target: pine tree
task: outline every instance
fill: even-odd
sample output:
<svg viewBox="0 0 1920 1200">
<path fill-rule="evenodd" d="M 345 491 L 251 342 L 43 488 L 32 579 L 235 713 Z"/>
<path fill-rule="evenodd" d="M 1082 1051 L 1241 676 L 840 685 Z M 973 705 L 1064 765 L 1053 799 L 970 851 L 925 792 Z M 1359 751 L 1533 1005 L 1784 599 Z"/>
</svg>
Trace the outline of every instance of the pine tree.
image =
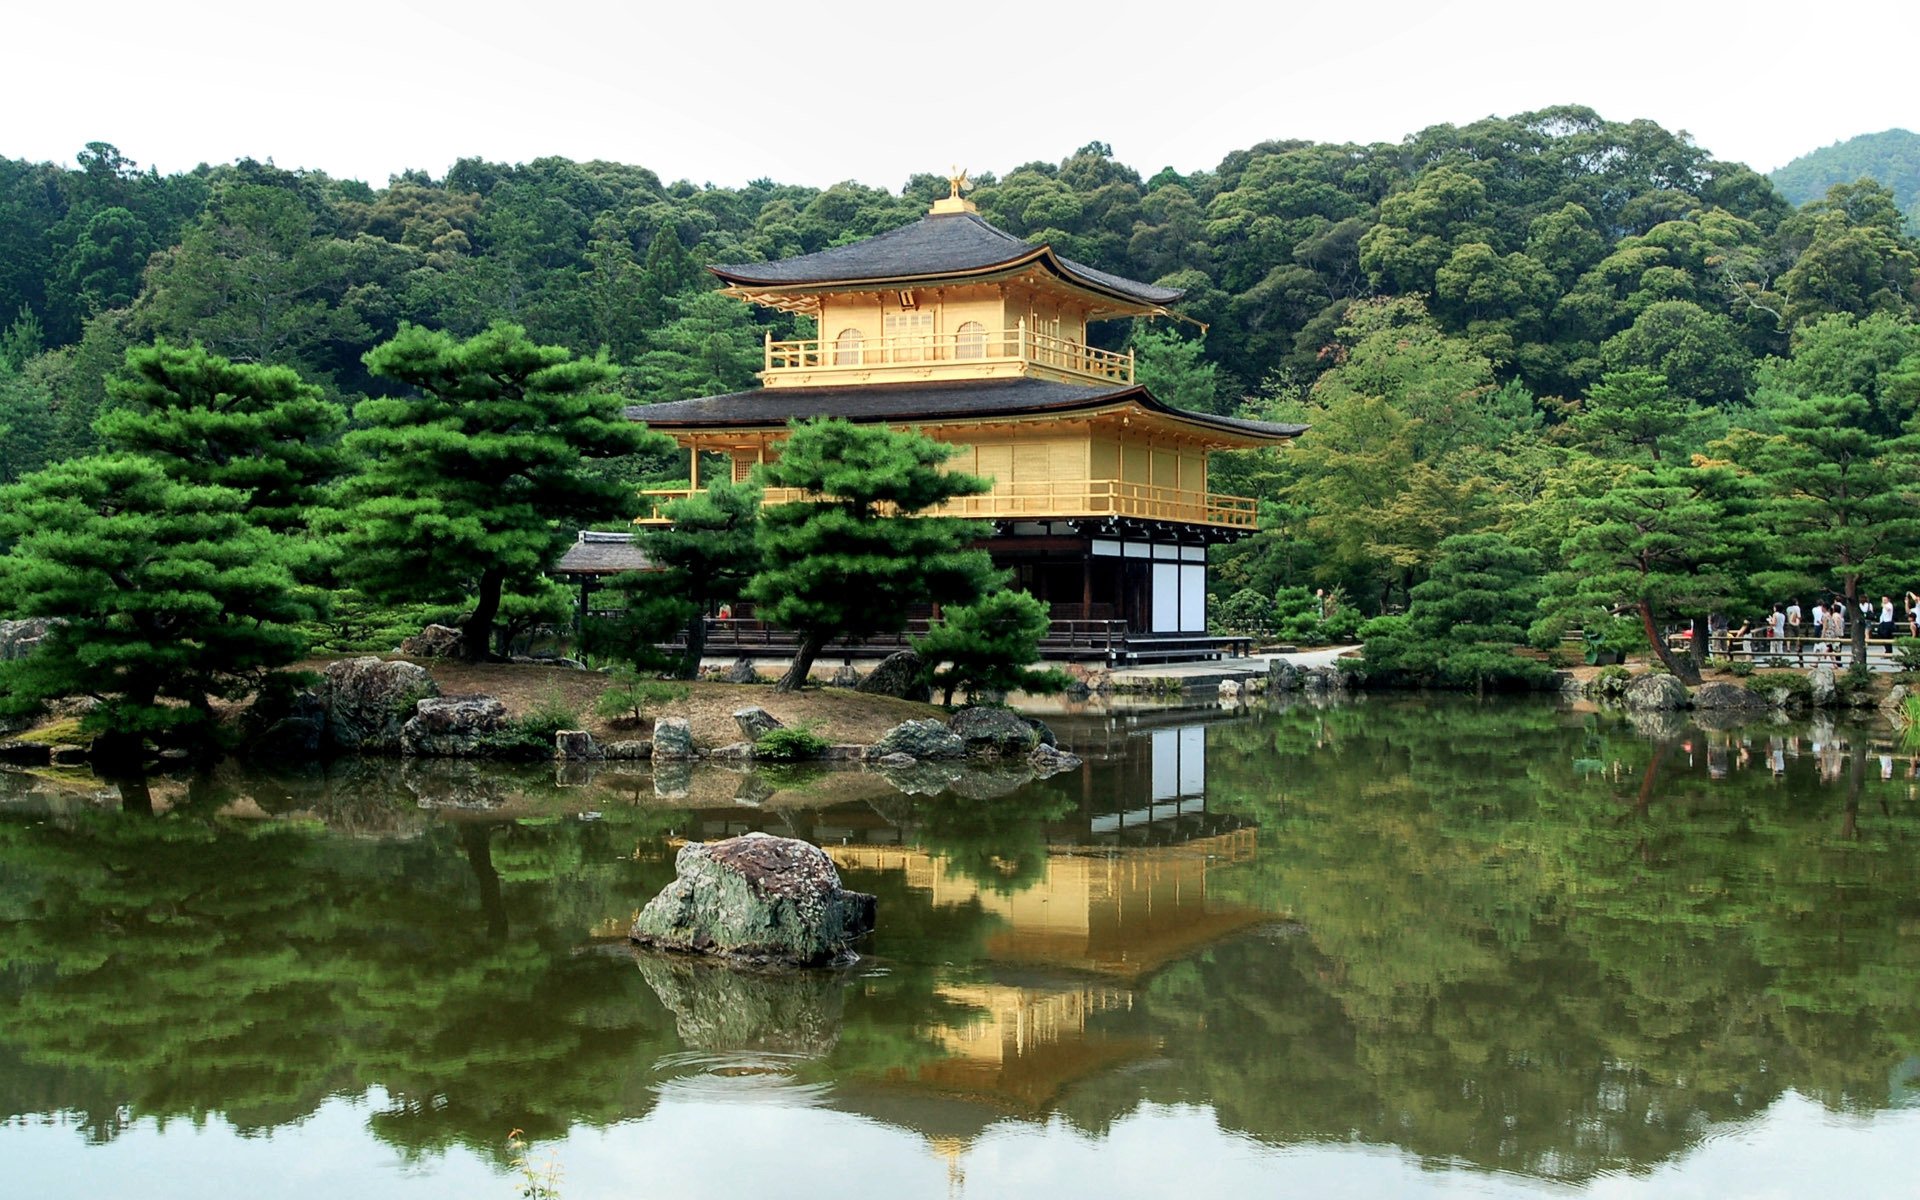
<svg viewBox="0 0 1920 1200">
<path fill-rule="evenodd" d="M 125 454 L 87 458 L 56 465 L 0 491 L 0 538 L 13 544 L 0 563 L 0 607 L 22 616 L 58 618 L 61 622 L 33 655 L 4 665 L 0 678 L 0 706 L 23 713 L 56 696 L 91 696 L 100 702 L 82 721 L 100 736 L 94 747 L 97 760 L 137 759 L 143 738 L 164 742 L 205 742 L 212 734 L 211 700 L 246 695 L 272 671 L 296 661 L 305 648 L 295 623 L 312 617 L 287 565 L 285 542 L 247 519 L 245 494 L 233 489 L 180 482 L 156 462 Z"/>
<path fill-rule="evenodd" d="M 1670 444 L 1699 414 L 1698 406 L 1669 390 L 1665 377 L 1657 372 L 1637 368 L 1607 373 L 1589 394 L 1585 407 L 1569 421 L 1577 433 L 1599 450 L 1613 451 L 1623 447 L 1630 453 L 1644 452 L 1656 463 L 1662 460 L 1661 447 Z"/>
<path fill-rule="evenodd" d="M 944 692 L 943 703 L 950 706 L 956 692 L 964 688 L 971 699 L 980 692 L 1002 693 L 1019 690 L 1040 694 L 1062 691 L 1071 679 L 1059 670 L 1033 668 L 1040 658 L 1039 643 L 1051 628 L 1046 604 L 1024 592 L 999 589 L 973 604 L 947 608 L 925 636 L 914 640 L 913 648 L 930 667 L 942 663 L 930 681 Z"/>
<path fill-rule="evenodd" d="M 178 347 L 159 339 L 153 346 L 128 351 L 125 375 L 107 384 L 115 407 L 96 421 L 96 431 L 105 445 L 155 461 L 173 478 L 184 483 L 233 488 L 244 495 L 250 521 L 279 534 L 306 528 L 308 511 L 319 501 L 322 489 L 340 470 L 340 453 L 333 439 L 345 422 L 345 414 L 290 368 L 232 362 L 198 347 Z"/>
<path fill-rule="evenodd" d="M 767 486 L 801 489 L 809 498 L 763 508 L 758 536 L 764 564 L 746 591 L 763 616 L 799 636 L 795 659 L 778 686 L 788 692 L 803 686 L 817 654 L 834 639 L 903 630 L 915 604 L 964 605 L 981 596 L 996 575 L 986 552 L 968 546 L 987 532 L 980 523 L 923 514 L 957 497 L 983 493 L 992 487 L 985 479 L 940 469 L 955 450 L 920 434 L 829 419 L 794 423 L 777 460 L 761 468 Z"/>
<path fill-rule="evenodd" d="M 1808 580 L 1834 587 L 1845 597 L 1850 615 L 1857 613 L 1863 581 L 1907 579 L 1920 563 L 1920 516 L 1915 515 L 1911 487 L 1920 472 L 1920 450 L 1913 435 L 1884 439 L 1871 432 L 1872 409 L 1867 400 L 1856 394 L 1839 397 L 1819 395 L 1804 399 L 1775 397 L 1768 411 L 1779 433 L 1756 444 L 1749 458 L 1757 480 L 1766 495 L 1758 525 L 1769 532 L 1769 558 Z M 1854 663 L 1865 663 L 1866 621 L 1849 620 Z"/>
<path fill-rule="evenodd" d="M 1488 684 L 1541 685 L 1549 674 L 1545 664 L 1515 655 L 1542 592 L 1539 556 L 1497 532 L 1454 536 L 1441 543 L 1430 577 L 1412 589 L 1408 615 L 1374 622 L 1366 627 L 1365 659 L 1369 672 L 1404 675 L 1418 682 L 1440 681 L 1484 691 Z"/>
<path fill-rule="evenodd" d="M 1662 622 L 1681 616 L 1696 620 L 1696 645 L 1703 641 L 1704 617 L 1740 591 L 1734 567 L 1746 557 L 1752 528 L 1738 517 L 1743 488 L 1731 468 L 1713 465 L 1665 466 L 1625 469 L 1606 492 L 1572 502 L 1576 527 L 1561 548 L 1568 569 L 1550 578 L 1548 607 L 1589 620 L 1600 610 L 1631 608 L 1639 619 L 1653 654 L 1677 677 L 1690 685 L 1700 681 L 1693 657 L 1675 658 L 1662 635 Z"/>
<path fill-rule="evenodd" d="M 348 436 L 348 448 L 361 456 L 365 466 L 342 488 L 347 507 L 339 517 L 342 573 L 376 599 L 430 601 L 470 598 L 474 607 L 464 622 L 463 654 L 470 662 L 486 659 L 505 588 L 527 593 L 582 526 L 633 515 L 637 499 L 631 488 L 583 470 L 586 460 L 636 453 L 660 438 L 626 418 L 620 398 L 603 391 L 617 372 L 603 361 L 576 360 L 562 347 L 535 345 L 519 326 L 499 322 L 470 340 L 411 326 L 365 356 L 369 371 L 418 390 L 414 396 L 368 399 L 354 413 L 367 427 Z"/>
</svg>

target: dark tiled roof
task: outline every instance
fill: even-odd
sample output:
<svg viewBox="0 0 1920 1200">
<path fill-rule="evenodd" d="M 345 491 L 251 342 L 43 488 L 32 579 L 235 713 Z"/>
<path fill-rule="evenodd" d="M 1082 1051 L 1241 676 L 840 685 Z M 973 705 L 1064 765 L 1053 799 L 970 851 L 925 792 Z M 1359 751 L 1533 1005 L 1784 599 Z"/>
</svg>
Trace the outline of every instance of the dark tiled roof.
<svg viewBox="0 0 1920 1200">
<path fill-rule="evenodd" d="M 933 278 L 987 271 L 1041 252 L 1081 284 L 1141 303 L 1160 305 L 1178 300 L 1185 292 L 1133 281 L 1059 257 L 1046 246 L 1030 244 L 993 226 L 972 212 L 929 215 L 919 221 L 858 242 L 773 262 L 712 266 L 711 271 L 730 283 L 749 285 L 792 285 Z"/>
<path fill-rule="evenodd" d="M 1191 412 L 1163 404 L 1141 386 L 1113 387 L 1078 385 L 1031 378 L 1019 379 L 762 389 L 652 405 L 628 406 L 627 415 L 656 429 L 775 426 L 791 420 L 824 417 L 913 423 L 939 420 L 1067 412 L 1131 400 L 1147 409 L 1230 432 L 1267 438 L 1292 437 L 1305 431 L 1305 425 L 1287 425 Z"/>
<path fill-rule="evenodd" d="M 554 574 L 603 575 L 650 569 L 653 565 L 630 533 L 614 532 L 581 531 L 575 544 L 570 546 L 553 569 Z"/>
</svg>

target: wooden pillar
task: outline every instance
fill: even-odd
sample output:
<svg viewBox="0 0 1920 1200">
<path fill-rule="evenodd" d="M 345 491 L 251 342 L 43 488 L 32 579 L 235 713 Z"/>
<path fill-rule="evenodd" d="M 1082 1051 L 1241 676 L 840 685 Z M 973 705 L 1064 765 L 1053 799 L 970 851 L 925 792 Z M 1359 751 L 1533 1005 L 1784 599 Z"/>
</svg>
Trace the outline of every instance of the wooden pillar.
<svg viewBox="0 0 1920 1200">
<path fill-rule="evenodd" d="M 690 483 L 692 491 L 698 492 L 701 488 L 700 479 L 699 449 L 697 441 L 690 443 Z"/>
<path fill-rule="evenodd" d="M 1082 590 L 1082 619 L 1091 619 L 1092 589 L 1092 560 L 1090 546 L 1082 560 L 1083 585 Z"/>
</svg>

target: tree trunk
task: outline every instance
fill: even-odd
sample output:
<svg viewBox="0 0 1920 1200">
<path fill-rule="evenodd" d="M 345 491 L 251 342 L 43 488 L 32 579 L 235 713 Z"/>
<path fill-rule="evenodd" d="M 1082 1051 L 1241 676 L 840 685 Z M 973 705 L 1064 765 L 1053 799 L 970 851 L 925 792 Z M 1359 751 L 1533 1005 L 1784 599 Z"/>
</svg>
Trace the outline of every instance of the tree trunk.
<svg viewBox="0 0 1920 1200">
<path fill-rule="evenodd" d="M 504 904 L 499 875 L 491 859 L 491 836 L 501 826 L 477 822 L 463 822 L 461 826 L 460 838 L 469 866 L 477 885 L 481 907 L 486 919 L 489 941 L 503 942 L 509 931 L 508 915 Z"/>
<path fill-rule="evenodd" d="M 790 668 L 775 686 L 775 690 L 781 692 L 793 692 L 802 689 L 809 678 L 811 667 L 824 642 L 814 634 L 806 634 L 800 640 Z"/>
<path fill-rule="evenodd" d="M 462 658 L 469 663 L 487 662 L 490 658 L 492 627 L 499 608 L 505 573 L 498 567 L 489 567 L 482 573 L 475 608 L 464 624 L 462 643 Z"/>
<path fill-rule="evenodd" d="M 677 677 L 683 680 L 691 680 L 697 678 L 706 643 L 705 611 L 696 611 L 689 621 L 687 628 L 687 648 L 678 669 Z"/>
<path fill-rule="evenodd" d="M 1689 654 L 1696 679 L 1703 668 L 1705 660 L 1710 650 L 1709 639 L 1710 635 L 1707 616 L 1697 615 L 1691 621 L 1692 636 L 1689 647 Z"/>
<path fill-rule="evenodd" d="M 1675 657 L 1660 634 L 1649 602 L 1643 599 L 1637 605 L 1646 637 L 1657 658 L 1675 677 L 1688 686 L 1697 686 L 1701 677 L 1688 656 Z"/>
<path fill-rule="evenodd" d="M 1853 667 L 1866 670 L 1867 654 L 1866 642 L 1867 620 L 1860 610 L 1858 600 L 1858 579 L 1849 579 L 1845 600 L 1849 624 Z"/>
</svg>

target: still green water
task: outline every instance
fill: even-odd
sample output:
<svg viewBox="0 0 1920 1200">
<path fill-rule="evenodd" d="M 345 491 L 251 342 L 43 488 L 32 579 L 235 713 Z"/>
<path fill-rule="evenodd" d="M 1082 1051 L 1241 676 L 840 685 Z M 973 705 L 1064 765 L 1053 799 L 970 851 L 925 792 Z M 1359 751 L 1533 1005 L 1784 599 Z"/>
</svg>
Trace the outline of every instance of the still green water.
<svg viewBox="0 0 1920 1200">
<path fill-rule="evenodd" d="M 1058 777 L 777 773 L 524 770 L 394 763 L 154 782 L 147 798 L 0 777 L 0 1189 L 19 1196 L 518 1196 L 503 1141 L 516 1128 L 560 1166 L 563 1197 L 1317 1196 L 1913 1196 L 1920 1121 L 1920 777 L 1883 725 L 1802 723 L 1717 731 L 1515 703 L 1371 699 L 1344 707 L 1055 719 L 1089 765 Z M 668 880 L 677 844 L 757 828 L 829 846 L 849 886 L 879 894 L 880 929 L 851 971 L 777 978 L 630 954 L 621 937 L 632 912 Z"/>
</svg>

